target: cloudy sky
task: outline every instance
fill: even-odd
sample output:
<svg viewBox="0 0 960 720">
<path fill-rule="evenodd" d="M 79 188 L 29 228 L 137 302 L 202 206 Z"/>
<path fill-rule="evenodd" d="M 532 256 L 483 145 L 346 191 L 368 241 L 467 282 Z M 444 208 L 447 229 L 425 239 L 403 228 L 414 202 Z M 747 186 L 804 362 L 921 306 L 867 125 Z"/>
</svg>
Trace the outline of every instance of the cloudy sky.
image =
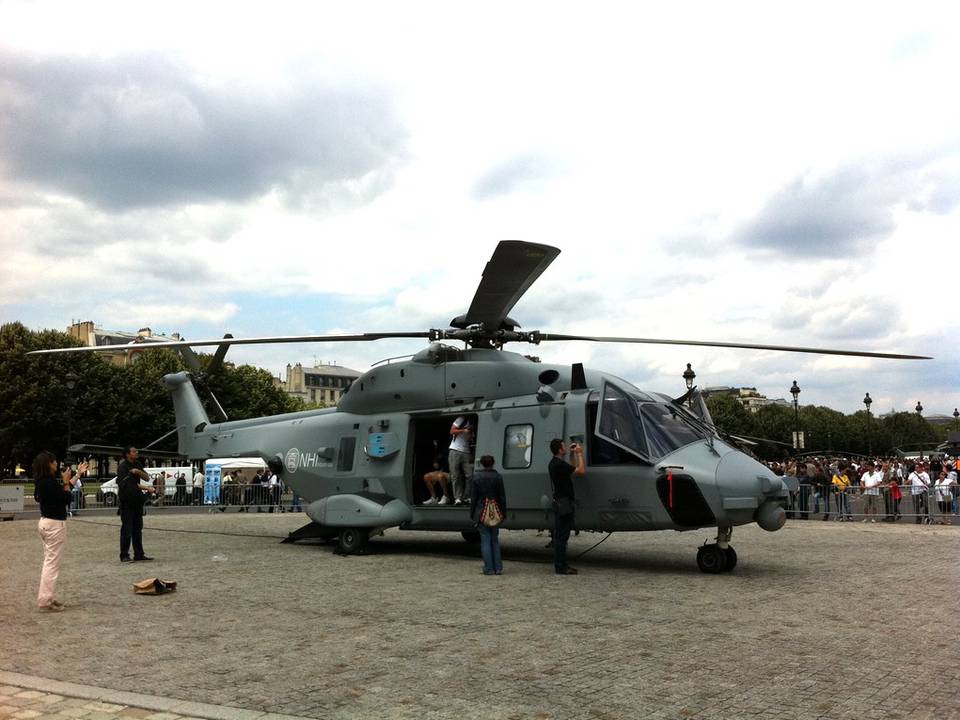
<svg viewBox="0 0 960 720">
<path fill-rule="evenodd" d="M 960 237 L 960 18 L 946 5 L 715 3 L 654 10 L 631 3 L 220 3 L 0 2 L 0 320 L 64 329 L 73 320 L 91 320 L 108 329 L 179 331 L 187 338 L 429 329 L 467 310 L 485 262 L 501 238 L 557 245 L 563 252 L 511 314 L 527 329 L 573 333 L 793 344 L 933 355 L 934 361 L 906 362 L 716 349 L 571 343 L 534 348 L 546 362 L 576 362 L 615 372 L 645 388 L 680 394 L 685 363 L 692 363 L 701 385 L 752 385 L 770 397 L 784 397 L 795 378 L 803 389 L 800 400 L 853 412 L 869 390 L 877 413 L 912 408 L 919 399 L 929 413 L 951 413 L 960 402 L 960 345 L 957 341 Z M 334 361 L 361 370 L 381 358 L 416 352 L 423 344 L 415 340 L 364 344 L 237 348 L 229 356 L 280 372 L 290 362 Z"/>
</svg>

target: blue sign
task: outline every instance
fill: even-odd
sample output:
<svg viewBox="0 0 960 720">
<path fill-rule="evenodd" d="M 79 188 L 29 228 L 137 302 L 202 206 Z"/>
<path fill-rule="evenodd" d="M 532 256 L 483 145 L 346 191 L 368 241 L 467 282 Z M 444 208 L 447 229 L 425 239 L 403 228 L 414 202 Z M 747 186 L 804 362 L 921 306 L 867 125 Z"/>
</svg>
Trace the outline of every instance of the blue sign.
<svg viewBox="0 0 960 720">
<path fill-rule="evenodd" d="M 220 465 L 216 465 L 206 464 L 205 469 L 204 494 L 204 504 L 220 504 L 220 498 L 221 476 L 222 469 Z"/>
</svg>

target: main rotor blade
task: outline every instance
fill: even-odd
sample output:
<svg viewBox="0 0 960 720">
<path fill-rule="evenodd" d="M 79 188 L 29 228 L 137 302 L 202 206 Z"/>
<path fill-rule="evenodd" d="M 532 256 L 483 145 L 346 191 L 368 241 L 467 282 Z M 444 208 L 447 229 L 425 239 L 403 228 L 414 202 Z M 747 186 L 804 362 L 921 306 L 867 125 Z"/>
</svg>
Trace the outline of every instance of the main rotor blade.
<svg viewBox="0 0 960 720">
<path fill-rule="evenodd" d="M 551 246 L 520 241 L 501 241 L 483 271 L 482 277 L 467 314 L 458 319 L 456 326 L 465 327 L 475 324 L 484 324 L 488 330 L 498 330 L 510 311 L 522 296 L 560 253 L 559 249 Z"/>
<path fill-rule="evenodd" d="M 394 333 L 367 333 L 356 335 L 322 335 L 278 336 L 232 339 L 225 341 L 230 345 L 242 345 L 327 342 L 361 342 L 400 338 L 417 338 L 430 339 L 431 332 L 396 332 Z M 169 348 L 215 346 L 226 344 L 223 338 L 202 340 L 134 343 L 88 347 L 78 347 L 31 351 L 28 355 L 66 353 L 79 352 L 98 352 L 122 350 L 149 350 Z"/>
<path fill-rule="evenodd" d="M 224 343 L 218 346 L 208 368 L 209 373 L 215 373 L 220 367 L 229 348 L 230 344 L 228 343 Z M 233 335 L 228 333 L 224 335 L 224 339 L 233 339 Z"/>
<path fill-rule="evenodd" d="M 572 335 L 545 333 L 538 333 L 539 339 L 543 341 L 583 341 L 613 343 L 657 344 L 749 349 L 816 354 L 893 359 L 933 359 L 927 356 L 832 349 L 745 343 L 736 343 L 705 341 L 665 339 Z"/>
</svg>

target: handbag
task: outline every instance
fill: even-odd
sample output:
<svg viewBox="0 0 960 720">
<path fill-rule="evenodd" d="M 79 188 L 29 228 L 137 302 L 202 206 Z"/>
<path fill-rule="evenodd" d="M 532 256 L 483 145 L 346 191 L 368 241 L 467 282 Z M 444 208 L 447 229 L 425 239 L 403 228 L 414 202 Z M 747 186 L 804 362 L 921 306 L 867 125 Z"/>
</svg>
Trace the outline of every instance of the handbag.
<svg viewBox="0 0 960 720">
<path fill-rule="evenodd" d="M 486 497 L 480 515 L 480 522 L 484 525 L 491 528 L 499 526 L 503 520 L 503 514 L 497 502 L 494 498 Z"/>
</svg>

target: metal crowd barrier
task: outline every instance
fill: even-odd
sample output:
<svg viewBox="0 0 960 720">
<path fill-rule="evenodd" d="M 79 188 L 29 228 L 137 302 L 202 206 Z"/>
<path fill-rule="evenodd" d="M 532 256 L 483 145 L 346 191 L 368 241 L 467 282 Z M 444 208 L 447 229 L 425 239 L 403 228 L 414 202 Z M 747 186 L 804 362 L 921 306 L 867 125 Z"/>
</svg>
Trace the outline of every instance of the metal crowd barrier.
<svg viewBox="0 0 960 720">
<path fill-rule="evenodd" d="M 833 486 L 825 492 L 818 485 L 801 484 L 797 492 L 791 493 L 786 509 L 788 518 L 804 520 L 817 519 L 836 521 L 882 522 L 912 522 L 916 524 L 960 524 L 958 486 L 950 487 L 950 500 L 942 500 L 943 492 L 935 488 L 928 488 L 915 495 L 909 485 L 901 485 L 901 500 L 895 500 L 889 486 L 878 486 L 875 495 L 862 486 L 850 486 L 841 493 Z"/>
<path fill-rule="evenodd" d="M 300 498 L 288 488 L 281 486 L 270 487 L 258 484 L 226 484 L 221 486 L 214 502 L 205 501 L 204 487 L 179 486 L 174 490 L 167 488 L 167 492 L 159 492 L 151 496 L 146 505 L 149 510 L 200 507 L 205 507 L 213 511 L 229 509 L 239 511 L 266 512 L 296 512 L 302 510 L 302 503 Z M 70 508 L 75 513 L 93 509 L 112 509 L 116 507 L 116 497 L 103 495 L 86 490 L 81 493 L 75 493 Z M 33 504 L 32 498 L 25 498 L 25 504 Z"/>
</svg>

